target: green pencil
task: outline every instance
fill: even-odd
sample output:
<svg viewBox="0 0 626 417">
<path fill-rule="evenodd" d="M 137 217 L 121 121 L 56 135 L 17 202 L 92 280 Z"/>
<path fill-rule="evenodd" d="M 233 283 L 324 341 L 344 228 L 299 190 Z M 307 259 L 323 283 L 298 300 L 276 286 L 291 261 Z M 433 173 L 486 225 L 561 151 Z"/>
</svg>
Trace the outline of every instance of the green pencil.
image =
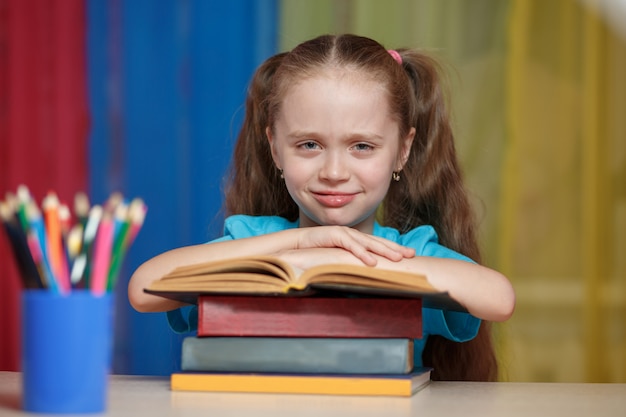
<svg viewBox="0 0 626 417">
<path fill-rule="evenodd" d="M 125 244 L 130 228 L 130 219 L 128 215 L 129 210 L 127 205 L 123 203 L 119 203 L 115 210 L 114 217 L 114 221 L 116 225 L 116 230 L 111 257 L 111 262 L 107 278 L 107 290 L 110 291 L 113 289 L 123 262 L 127 248 Z"/>
</svg>

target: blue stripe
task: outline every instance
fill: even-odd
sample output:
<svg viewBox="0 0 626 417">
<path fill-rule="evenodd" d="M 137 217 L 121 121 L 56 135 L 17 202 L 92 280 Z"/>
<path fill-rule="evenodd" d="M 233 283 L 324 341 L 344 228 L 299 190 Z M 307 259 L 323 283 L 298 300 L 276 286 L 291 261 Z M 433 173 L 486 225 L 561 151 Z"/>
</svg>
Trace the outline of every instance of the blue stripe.
<svg viewBox="0 0 626 417">
<path fill-rule="evenodd" d="M 114 190 L 122 191 L 127 197 L 141 196 L 149 207 L 146 222 L 129 253 L 116 290 L 117 306 L 114 372 L 123 373 L 167 375 L 180 367 L 180 337 L 169 330 L 164 314 L 140 314 L 131 309 L 127 302 L 126 289 L 129 274 L 144 261 L 161 252 L 179 246 L 208 241 L 221 232 L 220 216 L 222 180 L 242 117 L 242 106 L 248 81 L 259 63 L 277 51 L 276 37 L 278 12 L 277 0 L 248 0 L 218 1 L 88 0 L 88 70 L 92 128 L 90 136 L 90 190 L 94 201 L 101 202 Z"/>
</svg>

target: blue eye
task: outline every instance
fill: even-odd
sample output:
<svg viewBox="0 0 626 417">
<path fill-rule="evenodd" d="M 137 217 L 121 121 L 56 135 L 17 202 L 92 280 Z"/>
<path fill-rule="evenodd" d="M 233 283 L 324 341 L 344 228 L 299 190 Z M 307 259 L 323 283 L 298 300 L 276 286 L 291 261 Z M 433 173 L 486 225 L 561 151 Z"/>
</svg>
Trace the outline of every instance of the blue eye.
<svg viewBox="0 0 626 417">
<path fill-rule="evenodd" d="M 354 149 L 358 151 L 368 151 L 373 149 L 373 146 L 370 145 L 365 143 L 359 143 L 355 145 L 354 144 Z"/>
<path fill-rule="evenodd" d="M 305 142 L 300 145 L 303 149 L 310 150 L 318 149 L 319 148 L 318 144 L 312 141 L 308 141 L 306 142 Z"/>
</svg>

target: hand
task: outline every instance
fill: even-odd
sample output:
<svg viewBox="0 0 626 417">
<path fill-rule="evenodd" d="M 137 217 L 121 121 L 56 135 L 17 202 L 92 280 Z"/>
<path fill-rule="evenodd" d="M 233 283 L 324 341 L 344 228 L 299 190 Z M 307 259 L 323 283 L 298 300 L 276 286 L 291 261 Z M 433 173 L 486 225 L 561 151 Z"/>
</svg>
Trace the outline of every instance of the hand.
<svg viewBox="0 0 626 417">
<path fill-rule="evenodd" d="M 323 248 L 341 248 L 351 253 L 365 264 L 374 267 L 377 263 L 376 255 L 386 258 L 392 261 L 399 261 L 405 258 L 410 258 L 415 256 L 414 249 L 402 246 L 386 239 L 363 233 L 355 229 L 344 226 L 317 226 L 297 229 L 299 234 L 295 249 Z"/>
<path fill-rule="evenodd" d="M 328 264 L 346 264 L 363 265 L 362 261 L 356 257 L 350 252 L 341 248 L 308 248 L 306 249 L 297 249 L 283 250 L 278 252 L 273 255 L 290 264 L 296 271 L 298 275 L 304 271 L 316 266 Z"/>
</svg>

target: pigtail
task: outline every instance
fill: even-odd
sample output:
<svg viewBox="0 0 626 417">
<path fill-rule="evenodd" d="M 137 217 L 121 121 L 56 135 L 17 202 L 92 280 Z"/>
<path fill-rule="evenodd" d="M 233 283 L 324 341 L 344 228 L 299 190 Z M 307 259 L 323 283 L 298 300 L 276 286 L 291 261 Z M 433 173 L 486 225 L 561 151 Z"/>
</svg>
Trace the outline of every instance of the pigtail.
<svg viewBox="0 0 626 417">
<path fill-rule="evenodd" d="M 441 71 L 437 62 L 428 56 L 414 51 L 401 51 L 405 70 L 409 77 L 414 104 L 414 110 L 410 124 L 416 128 L 416 133 L 409 159 L 403 170 L 403 179 L 392 192 L 389 203 L 393 211 L 384 219 L 385 223 L 405 232 L 423 224 L 430 224 L 437 230 L 442 244 L 468 256 L 480 263 L 480 255 L 475 236 L 473 212 L 464 186 L 460 165 L 457 159 L 454 138 L 447 108 L 447 97 L 441 81 Z"/>
<path fill-rule="evenodd" d="M 409 76 L 412 93 L 415 98 L 414 120 L 410 124 L 416 128 L 416 134 L 411 153 L 402 173 L 402 181 L 392 184 L 384 216 L 384 223 L 405 231 L 423 224 L 430 224 L 436 229 L 441 244 L 467 256 L 480 264 L 481 260 L 476 234 L 476 224 L 470 202 L 465 189 L 460 165 L 457 159 L 454 138 L 447 108 L 447 98 L 441 80 L 443 72 L 433 58 L 415 51 L 400 50 L 405 71 Z M 491 338 L 490 323 L 483 322 L 476 338 L 464 343 L 456 343 L 439 336 L 430 336 L 423 354 L 424 365 L 434 367 L 433 380 L 461 380 L 492 381 L 497 379 L 497 363 Z"/>
<path fill-rule="evenodd" d="M 272 88 L 273 76 L 286 54 L 282 53 L 274 56 L 265 61 L 256 71 L 250 84 L 246 100 L 244 121 L 235 146 L 225 189 L 225 207 L 226 215 L 240 214 L 257 215 L 276 215 L 295 220 L 298 213 L 296 204 L 284 204 L 292 201 L 273 161 L 265 130 L 269 124 L 267 104 L 267 98 Z"/>
</svg>

